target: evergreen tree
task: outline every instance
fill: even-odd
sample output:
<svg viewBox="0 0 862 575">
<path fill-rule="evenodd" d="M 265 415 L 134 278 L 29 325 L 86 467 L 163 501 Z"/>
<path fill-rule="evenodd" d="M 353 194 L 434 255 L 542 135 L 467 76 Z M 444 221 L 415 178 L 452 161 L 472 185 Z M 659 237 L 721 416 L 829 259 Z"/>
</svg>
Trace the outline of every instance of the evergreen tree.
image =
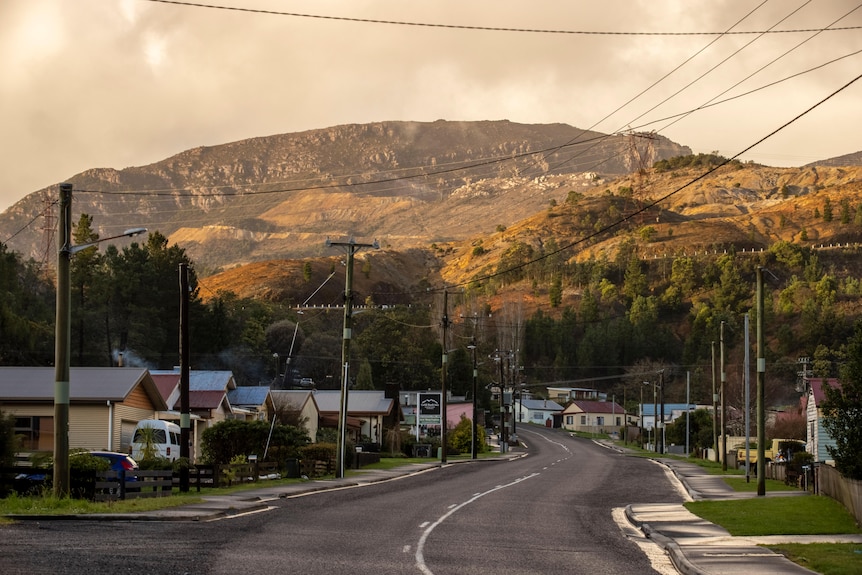
<svg viewBox="0 0 862 575">
<path fill-rule="evenodd" d="M 826 398 L 823 404 L 824 426 L 835 442 L 835 447 L 826 448 L 835 461 L 836 467 L 845 477 L 862 481 L 862 405 L 862 321 L 856 323 L 854 334 L 847 347 L 847 362 L 841 367 L 840 387 L 826 386 L 824 390 Z"/>
</svg>

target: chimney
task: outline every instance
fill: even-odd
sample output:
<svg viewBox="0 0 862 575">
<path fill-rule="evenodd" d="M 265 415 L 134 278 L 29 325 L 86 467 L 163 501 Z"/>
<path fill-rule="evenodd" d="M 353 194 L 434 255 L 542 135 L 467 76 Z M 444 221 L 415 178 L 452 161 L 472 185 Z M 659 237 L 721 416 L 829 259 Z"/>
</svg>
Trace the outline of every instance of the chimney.
<svg viewBox="0 0 862 575">
<path fill-rule="evenodd" d="M 118 354 L 118 367 L 124 367 L 123 354 L 124 353 L 120 352 Z"/>
</svg>

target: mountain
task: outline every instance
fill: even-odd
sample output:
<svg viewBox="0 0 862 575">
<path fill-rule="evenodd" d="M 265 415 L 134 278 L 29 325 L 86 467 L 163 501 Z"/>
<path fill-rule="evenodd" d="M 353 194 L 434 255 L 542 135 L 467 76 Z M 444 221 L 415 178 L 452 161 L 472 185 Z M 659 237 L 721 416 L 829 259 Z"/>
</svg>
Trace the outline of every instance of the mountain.
<svg viewBox="0 0 862 575">
<path fill-rule="evenodd" d="M 389 122 L 344 126 L 250 139 L 218 146 L 195 148 L 150 165 L 123 169 L 94 168 L 68 179 L 74 186 L 73 221 L 83 212 L 93 216 L 95 230 L 104 237 L 141 226 L 158 231 L 185 249 L 196 263 L 200 274 L 266 259 L 326 255 L 325 238 L 378 239 L 382 245 L 398 250 L 463 239 L 516 222 L 542 209 L 567 190 L 599 186 L 609 179 L 651 165 L 654 161 L 691 153 L 690 149 L 653 134 L 610 136 L 562 124 L 528 125 L 504 121 L 472 122 L 430 122 Z M 57 197 L 56 188 L 46 188 L 25 197 L 0 215 L 0 237 L 10 238 L 9 248 L 38 259 L 52 260 L 51 233 L 56 221 L 45 208 Z"/>
<path fill-rule="evenodd" d="M 670 261 L 674 256 L 729 250 L 757 252 L 783 241 L 827 249 L 832 246 L 862 243 L 862 166 L 790 168 L 776 168 L 733 162 L 700 179 L 706 167 L 692 166 L 669 169 L 654 168 L 613 180 L 600 187 L 555 188 L 556 206 L 546 202 L 543 208 L 514 223 L 461 240 L 408 250 L 387 249 L 361 251 L 357 257 L 372 271 L 366 276 L 356 273 L 358 294 L 414 292 L 423 285 L 466 285 L 478 278 L 488 278 L 525 258 L 537 257 L 554 247 L 561 250 L 555 257 L 560 261 L 614 258 L 622 242 L 635 238 L 637 251 L 645 259 Z M 301 261 L 276 259 L 230 269 L 203 279 L 204 299 L 224 288 L 242 297 L 262 297 L 276 301 L 302 302 L 312 289 L 302 278 Z M 342 254 L 337 252 L 308 260 L 315 268 L 315 277 L 323 277 Z M 835 253 L 828 261 L 842 273 L 861 269 L 852 257 Z M 316 302 L 338 302 L 340 281 L 314 297 Z"/>
<path fill-rule="evenodd" d="M 848 154 L 832 158 L 817 161 L 803 166 L 805 168 L 821 166 L 828 167 L 855 166 L 862 165 L 862 151 Z"/>
</svg>

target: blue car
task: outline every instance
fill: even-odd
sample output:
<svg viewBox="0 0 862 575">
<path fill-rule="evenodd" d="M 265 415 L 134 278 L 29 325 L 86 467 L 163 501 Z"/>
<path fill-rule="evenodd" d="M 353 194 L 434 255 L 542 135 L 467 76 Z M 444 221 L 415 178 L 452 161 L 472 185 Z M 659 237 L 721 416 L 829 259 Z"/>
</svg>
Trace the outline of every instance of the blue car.
<svg viewBox="0 0 862 575">
<path fill-rule="evenodd" d="M 138 464 L 133 458 L 126 454 L 117 452 L 103 451 L 89 451 L 89 455 L 107 460 L 110 465 L 109 469 L 118 473 L 122 471 L 126 471 L 126 481 L 136 481 L 137 478 L 133 472 L 138 469 Z M 26 494 L 31 494 L 38 493 L 48 478 L 44 472 L 37 473 L 24 473 L 18 474 L 15 478 L 16 489 L 19 493 Z M 74 457 L 84 452 L 71 453 L 70 457 Z"/>
<path fill-rule="evenodd" d="M 89 454 L 95 457 L 106 459 L 110 462 L 110 469 L 117 472 L 124 471 L 126 472 L 127 478 L 130 479 L 134 476 L 128 472 L 138 470 L 138 464 L 133 458 L 126 454 L 116 452 L 100 451 L 90 451 Z"/>
</svg>

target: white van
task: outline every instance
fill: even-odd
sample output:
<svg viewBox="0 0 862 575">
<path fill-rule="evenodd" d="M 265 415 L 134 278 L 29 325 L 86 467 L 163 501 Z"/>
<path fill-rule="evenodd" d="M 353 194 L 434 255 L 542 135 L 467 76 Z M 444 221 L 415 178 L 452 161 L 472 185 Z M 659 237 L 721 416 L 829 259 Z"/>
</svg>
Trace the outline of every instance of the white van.
<svg viewBox="0 0 862 575">
<path fill-rule="evenodd" d="M 139 461 L 143 459 L 146 448 L 144 432 L 140 431 L 145 428 L 153 429 L 152 446 L 155 455 L 173 461 L 180 457 L 180 448 L 181 428 L 176 424 L 168 421 L 151 419 L 141 421 L 137 423 L 130 448 L 130 454 L 132 458 Z"/>
</svg>

